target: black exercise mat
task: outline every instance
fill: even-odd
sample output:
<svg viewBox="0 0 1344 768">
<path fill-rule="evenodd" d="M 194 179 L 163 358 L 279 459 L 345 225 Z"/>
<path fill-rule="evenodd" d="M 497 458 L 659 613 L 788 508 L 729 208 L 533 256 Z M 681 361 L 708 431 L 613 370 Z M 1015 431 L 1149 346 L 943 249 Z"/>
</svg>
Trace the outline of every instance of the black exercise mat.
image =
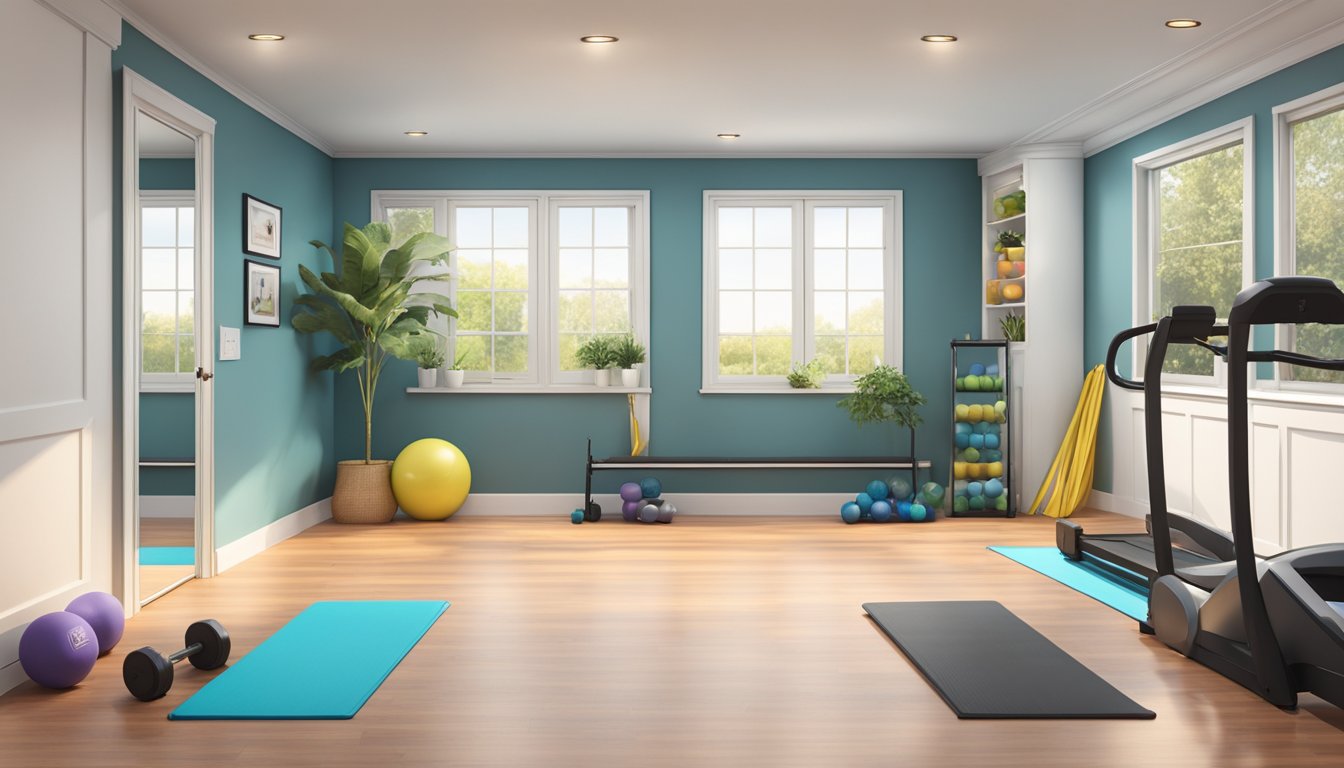
<svg viewBox="0 0 1344 768">
<path fill-rule="evenodd" d="M 864 603 L 863 609 L 899 647 L 961 719 L 1039 718 L 1044 719 L 1110 718 L 1153 719 L 1156 714 L 1137 704 L 995 601 L 952 601 L 944 602 Z"/>
</svg>

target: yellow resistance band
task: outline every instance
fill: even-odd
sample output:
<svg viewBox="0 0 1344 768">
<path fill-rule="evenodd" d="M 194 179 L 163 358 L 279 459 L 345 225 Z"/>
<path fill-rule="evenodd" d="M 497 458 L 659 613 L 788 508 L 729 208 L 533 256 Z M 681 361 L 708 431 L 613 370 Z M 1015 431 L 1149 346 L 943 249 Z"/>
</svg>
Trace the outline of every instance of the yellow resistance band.
<svg viewBox="0 0 1344 768">
<path fill-rule="evenodd" d="M 641 455 L 645 447 L 641 434 L 639 422 L 637 421 L 635 407 L 635 394 L 628 394 L 628 400 L 630 420 L 631 456 L 636 456 Z"/>
<path fill-rule="evenodd" d="M 1090 491 L 1095 470 L 1096 436 L 1105 385 L 1103 366 L 1098 365 L 1087 374 L 1078 403 L 1062 443 L 1043 482 L 1027 514 L 1036 514 L 1048 494 L 1050 499 L 1041 512 L 1050 517 L 1068 517 L 1084 503 Z"/>
</svg>

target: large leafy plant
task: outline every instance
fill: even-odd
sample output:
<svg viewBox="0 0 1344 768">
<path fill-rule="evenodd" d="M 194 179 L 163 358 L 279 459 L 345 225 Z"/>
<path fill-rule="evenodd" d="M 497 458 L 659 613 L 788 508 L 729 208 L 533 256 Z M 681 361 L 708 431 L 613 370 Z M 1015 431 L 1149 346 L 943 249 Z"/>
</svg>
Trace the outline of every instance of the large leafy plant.
<svg viewBox="0 0 1344 768">
<path fill-rule="evenodd" d="M 330 255 L 338 272 L 324 272 L 319 276 L 303 265 L 298 266 L 301 279 L 312 292 L 298 297 L 292 324 L 301 333 L 329 332 L 343 347 L 339 351 L 313 359 L 313 370 L 356 371 L 365 419 L 365 462 L 371 461 L 373 403 L 379 376 L 389 356 L 410 361 L 439 347 L 440 336 L 426 325 L 431 312 L 456 317 L 448 297 L 437 292 L 411 290 L 420 281 L 448 281 L 448 274 L 412 274 L 413 268 L 419 263 L 442 264 L 453 249 L 446 238 L 432 233 L 415 234 L 393 249 L 390 231 L 386 223 L 374 222 L 361 229 L 346 222 L 342 251 L 339 258 L 329 245 L 315 240 L 310 244 Z"/>
</svg>

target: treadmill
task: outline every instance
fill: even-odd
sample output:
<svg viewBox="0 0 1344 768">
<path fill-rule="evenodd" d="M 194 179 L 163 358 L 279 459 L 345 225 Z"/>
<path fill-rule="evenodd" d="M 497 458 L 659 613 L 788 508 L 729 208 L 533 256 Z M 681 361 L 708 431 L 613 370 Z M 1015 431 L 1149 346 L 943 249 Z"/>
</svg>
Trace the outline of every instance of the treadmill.
<svg viewBox="0 0 1344 768">
<path fill-rule="evenodd" d="M 1227 326 L 1216 325 L 1215 309 L 1207 306 L 1176 306 L 1171 314 L 1153 323 L 1129 329 L 1116 335 L 1109 346 L 1106 363 L 1107 378 L 1121 388 L 1144 392 L 1145 424 L 1150 510 L 1161 511 L 1169 524 L 1154 530 L 1151 514 L 1146 517 L 1145 532 L 1114 534 L 1086 534 L 1081 525 L 1061 518 L 1056 524 L 1056 543 L 1061 552 L 1072 560 L 1088 563 L 1146 592 L 1163 570 L 1160 560 L 1169 551 L 1176 576 L 1211 591 L 1234 568 L 1235 552 L 1232 536 L 1224 531 L 1167 510 L 1162 432 L 1161 373 L 1170 344 L 1198 345 L 1220 356 L 1226 356 L 1226 348 L 1208 343 L 1210 336 L 1226 336 Z M 1125 341 L 1151 333 L 1142 383 L 1122 377 L 1116 367 L 1116 358 Z"/>
</svg>

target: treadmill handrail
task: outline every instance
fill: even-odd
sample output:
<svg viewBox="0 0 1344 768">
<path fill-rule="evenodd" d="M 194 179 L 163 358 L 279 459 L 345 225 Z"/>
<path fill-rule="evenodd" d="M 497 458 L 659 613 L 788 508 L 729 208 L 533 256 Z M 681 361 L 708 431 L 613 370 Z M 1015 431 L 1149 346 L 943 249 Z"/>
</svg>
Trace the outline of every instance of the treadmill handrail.
<svg viewBox="0 0 1344 768">
<path fill-rule="evenodd" d="M 1122 388 L 1141 392 L 1144 388 L 1143 382 L 1125 378 L 1117 371 L 1116 362 L 1120 349 L 1127 340 L 1152 333 L 1157 327 L 1157 322 L 1131 328 L 1115 335 L 1108 348 L 1105 368 L 1108 380 Z"/>
</svg>

